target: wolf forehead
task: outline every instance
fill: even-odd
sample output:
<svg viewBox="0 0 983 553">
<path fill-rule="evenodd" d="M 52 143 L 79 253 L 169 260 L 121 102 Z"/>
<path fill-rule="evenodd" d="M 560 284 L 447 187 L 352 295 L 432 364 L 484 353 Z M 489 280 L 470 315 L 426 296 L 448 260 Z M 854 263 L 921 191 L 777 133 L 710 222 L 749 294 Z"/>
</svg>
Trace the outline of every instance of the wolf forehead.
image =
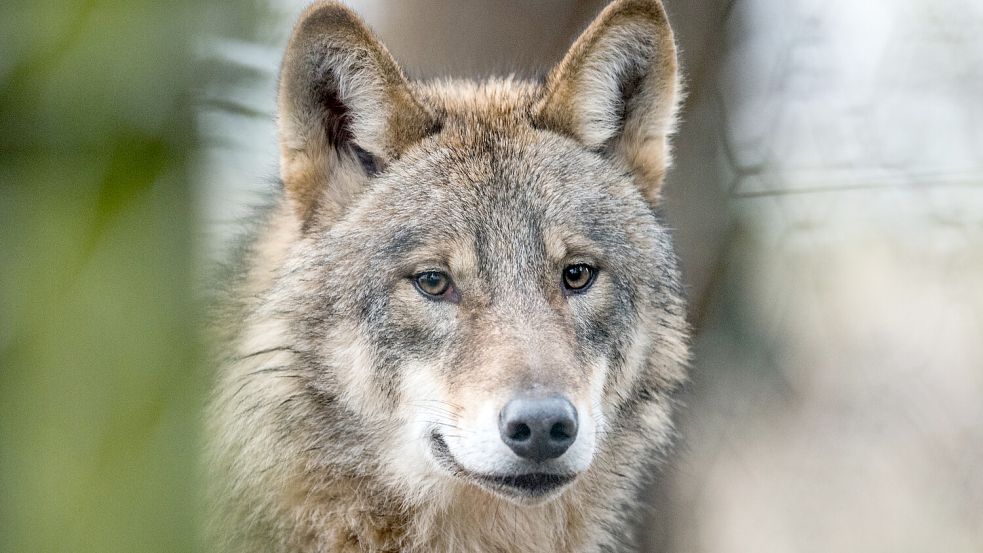
<svg viewBox="0 0 983 553">
<path fill-rule="evenodd" d="M 485 126 L 472 123 L 458 131 L 453 123 L 409 149 L 363 190 L 348 212 L 335 222 L 331 236 L 343 236 L 373 248 L 381 261 L 408 257 L 407 262 L 438 261 L 454 254 L 475 256 L 488 263 L 511 262 L 533 270 L 574 258 L 596 261 L 647 257 L 670 245 L 652 207 L 638 193 L 630 176 L 596 153 L 587 151 L 566 137 L 533 128 L 528 122 Z"/>
<path fill-rule="evenodd" d="M 653 215 L 652 206 L 639 193 L 631 170 L 602 151 L 587 149 L 570 137 L 539 126 L 529 112 L 543 93 L 539 82 L 507 78 L 482 81 L 448 80 L 411 84 L 414 95 L 436 121 L 428 135 L 403 145 L 399 154 L 386 163 L 376 182 L 366 184 L 362 191 L 386 194 L 391 204 L 401 199 L 414 204 L 420 211 L 399 215 L 440 214 L 446 223 L 457 223 L 460 216 L 475 222 L 474 212 L 490 217 L 504 215 L 537 215 L 547 223 L 551 218 L 570 226 L 585 222 L 585 229 Z M 510 220 L 496 221 L 498 228 L 510 227 Z M 606 211 L 612 216 L 608 222 L 597 217 Z M 615 245 L 615 241 L 598 235 L 597 240 Z M 573 213 L 580 214 L 576 221 L 569 218 Z"/>
</svg>

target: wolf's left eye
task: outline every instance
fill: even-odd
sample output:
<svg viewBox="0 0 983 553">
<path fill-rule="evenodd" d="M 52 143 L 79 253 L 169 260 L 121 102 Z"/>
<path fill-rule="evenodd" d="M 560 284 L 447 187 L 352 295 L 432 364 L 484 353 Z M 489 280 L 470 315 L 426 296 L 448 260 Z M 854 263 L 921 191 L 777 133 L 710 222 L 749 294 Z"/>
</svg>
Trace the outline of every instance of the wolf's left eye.
<svg viewBox="0 0 983 553">
<path fill-rule="evenodd" d="M 436 298 L 442 296 L 450 290 L 452 283 L 450 278 L 447 274 L 437 271 L 425 271 L 414 276 L 413 280 L 416 287 L 423 295 Z"/>
<path fill-rule="evenodd" d="M 577 293 L 585 291 L 592 285 L 597 273 L 596 269 L 586 264 L 576 264 L 567 266 L 563 271 L 563 281 L 565 289 L 571 293 Z"/>
</svg>

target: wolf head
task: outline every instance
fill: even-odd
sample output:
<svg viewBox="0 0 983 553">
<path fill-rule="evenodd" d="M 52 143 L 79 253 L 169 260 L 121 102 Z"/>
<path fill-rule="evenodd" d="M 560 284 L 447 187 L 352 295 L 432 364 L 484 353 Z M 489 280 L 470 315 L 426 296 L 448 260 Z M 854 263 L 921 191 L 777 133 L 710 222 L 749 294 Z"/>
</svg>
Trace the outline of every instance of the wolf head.
<svg viewBox="0 0 983 553">
<path fill-rule="evenodd" d="M 385 48 L 351 12 L 336 3 L 317 4 L 306 12 L 294 31 L 282 68 L 278 100 L 282 182 L 297 229 L 271 294 L 309 371 L 304 393 L 319 399 L 307 403 L 332 414 L 321 417 L 295 412 L 327 426 L 309 440 L 350 443 L 392 483 L 412 494 L 427 494 L 451 484 L 478 487 L 523 505 L 552 499 L 590 472 L 618 471 L 625 455 L 644 454 L 667 439 L 668 392 L 680 381 L 686 355 L 683 304 L 669 238 L 654 213 L 667 163 L 679 88 L 674 40 L 661 4 L 655 0 L 623 0 L 605 9 L 542 83 L 515 81 L 410 83 Z"/>
</svg>

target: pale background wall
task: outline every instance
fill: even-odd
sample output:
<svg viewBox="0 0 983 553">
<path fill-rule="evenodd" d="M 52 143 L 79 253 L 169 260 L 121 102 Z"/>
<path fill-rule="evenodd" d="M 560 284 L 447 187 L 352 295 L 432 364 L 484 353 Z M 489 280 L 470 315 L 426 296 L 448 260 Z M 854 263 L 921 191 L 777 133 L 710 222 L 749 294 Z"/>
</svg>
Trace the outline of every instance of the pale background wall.
<svg viewBox="0 0 983 553">
<path fill-rule="evenodd" d="M 695 552 L 983 551 L 983 130 L 983 3 L 954 1 L 884 0 L 866 2 L 735 0 L 724 20 L 716 68 L 698 90 L 689 116 L 716 134 L 718 149 L 704 162 L 717 164 L 732 222 L 696 347 L 697 360 L 682 425 L 683 449 L 665 476 L 665 550 Z M 686 187 L 697 172 L 676 174 L 672 185 Z"/>
<path fill-rule="evenodd" d="M 643 531 L 647 550 L 689 552 L 979 552 L 983 544 L 983 131 L 983 4 L 970 0 L 871 0 L 864 2 L 800 0 L 667 0 L 682 49 L 690 89 L 676 146 L 678 162 L 669 178 L 665 211 L 676 236 L 692 298 L 696 359 L 680 416 L 680 450 L 649 491 L 652 510 Z M 354 0 L 350 3 L 372 23 L 413 76 L 531 74 L 553 62 L 603 2 L 522 1 L 468 2 Z M 216 36 L 201 51 L 247 76 L 239 86 L 208 90 L 198 125 L 210 140 L 199 161 L 203 215 L 210 224 L 201 242 L 209 255 L 219 250 L 251 203 L 256 203 L 277 172 L 272 113 L 275 71 L 289 28 L 304 3 L 284 0 L 270 5 L 269 36 L 251 44 Z"/>
</svg>

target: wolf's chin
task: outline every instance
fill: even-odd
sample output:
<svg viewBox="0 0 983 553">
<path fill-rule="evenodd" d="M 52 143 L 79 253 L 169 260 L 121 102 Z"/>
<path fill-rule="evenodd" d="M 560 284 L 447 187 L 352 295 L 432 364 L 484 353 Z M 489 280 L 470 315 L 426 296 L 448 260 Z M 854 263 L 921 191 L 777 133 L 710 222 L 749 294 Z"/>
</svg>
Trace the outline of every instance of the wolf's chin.
<svg viewBox="0 0 983 553">
<path fill-rule="evenodd" d="M 574 473 L 533 472 L 517 474 L 484 474 L 471 471 L 462 466 L 454 457 L 443 437 L 436 431 L 431 434 L 431 451 L 438 464 L 453 475 L 511 502 L 523 505 L 535 505 L 547 502 L 558 498 L 578 476 Z"/>
</svg>

